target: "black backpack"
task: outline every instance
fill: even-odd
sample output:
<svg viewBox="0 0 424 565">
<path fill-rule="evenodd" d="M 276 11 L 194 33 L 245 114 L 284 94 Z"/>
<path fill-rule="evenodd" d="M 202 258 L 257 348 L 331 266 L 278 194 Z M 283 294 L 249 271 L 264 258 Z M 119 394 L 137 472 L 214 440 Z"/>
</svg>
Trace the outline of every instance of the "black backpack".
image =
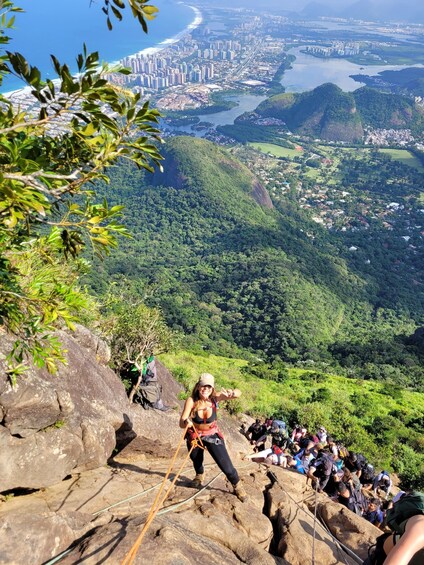
<svg viewBox="0 0 424 565">
<path fill-rule="evenodd" d="M 367 465 L 367 460 L 365 456 L 363 454 L 359 453 L 357 455 L 357 462 L 360 466 L 361 470 L 362 469 Z"/>
<path fill-rule="evenodd" d="M 364 467 L 362 469 L 361 479 L 363 479 L 364 480 L 360 482 L 363 482 L 372 483 L 375 477 L 375 473 L 374 468 L 370 463 L 366 463 Z"/>
<path fill-rule="evenodd" d="M 416 515 L 424 515 L 424 493 L 413 491 L 411 493 L 403 495 L 394 505 L 392 508 L 387 511 L 386 520 L 388 526 L 394 531 L 400 534 L 403 534 L 405 530 L 406 521 L 410 518 Z"/>
<path fill-rule="evenodd" d="M 349 497 L 347 506 L 351 511 L 360 516 L 367 510 L 367 502 L 365 497 L 360 489 L 358 491 L 356 488 L 349 485 L 346 485 L 350 493 L 350 497 Z"/>
<path fill-rule="evenodd" d="M 318 476 L 326 477 L 330 476 L 333 471 L 334 462 L 331 456 L 325 453 L 321 453 L 314 462 L 318 465 Z M 317 465 L 313 465 L 314 467 Z"/>
</svg>

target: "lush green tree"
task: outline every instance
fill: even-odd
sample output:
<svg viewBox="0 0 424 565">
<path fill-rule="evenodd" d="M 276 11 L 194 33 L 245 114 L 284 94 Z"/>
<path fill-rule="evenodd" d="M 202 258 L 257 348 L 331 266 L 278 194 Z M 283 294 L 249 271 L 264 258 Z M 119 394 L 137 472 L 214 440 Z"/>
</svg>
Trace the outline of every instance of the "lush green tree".
<svg viewBox="0 0 424 565">
<path fill-rule="evenodd" d="M 141 381 L 143 364 L 151 354 L 157 355 L 168 351 L 176 345 L 177 339 L 177 333 L 169 329 L 164 320 L 161 310 L 157 308 L 149 308 L 134 292 L 123 285 L 118 289 L 117 285 L 113 285 L 103 306 L 104 310 L 100 325 L 103 334 L 110 344 L 114 369 L 119 375 L 127 365 L 134 365 L 139 371 L 139 378 L 133 385 L 130 396 L 131 401 Z"/>
<path fill-rule="evenodd" d="M 61 347 L 52 336 L 55 327 L 61 322 L 70 326 L 74 315 L 82 307 L 73 298 L 73 288 L 57 276 L 57 264 L 60 253 L 65 261 L 74 261 L 86 244 L 91 244 L 94 253 L 102 255 L 117 244 L 116 235 L 128 233 L 118 222 L 122 206 L 108 206 L 107 200 L 97 201 L 92 182 L 98 179 L 107 181 L 106 168 L 124 158 L 149 171 L 162 160 L 155 143 L 160 140 L 157 128 L 158 112 L 149 108 L 148 103 L 141 104 L 139 95 L 108 82 L 108 74 L 130 72 L 120 66 L 100 65 L 98 53 L 87 53 L 85 46 L 77 58 L 78 74 L 72 77 L 68 65 L 51 56 L 58 80 L 43 80 L 39 69 L 33 66 L 20 54 L 8 50 L 10 39 L 7 34 L 20 10 L 10 0 L 0 3 L 0 85 L 7 74 L 14 74 L 28 86 L 34 103 L 28 111 L 15 107 L 7 96 L 0 96 L 0 325 L 18 338 L 9 358 L 11 377 L 23 369 L 26 354 L 32 355 L 40 363 L 46 362 L 49 369 L 54 371 L 55 361 L 62 360 Z M 147 32 L 146 20 L 152 19 L 157 9 L 147 4 L 149 0 L 104 0 L 103 10 L 106 15 L 108 28 L 112 30 L 112 19 L 121 20 L 124 7 L 129 7 L 132 14 Z M 44 261 L 34 260 L 28 270 L 28 257 L 40 252 L 41 245 Z M 42 280 L 50 280 L 49 284 L 42 289 Z"/>
</svg>

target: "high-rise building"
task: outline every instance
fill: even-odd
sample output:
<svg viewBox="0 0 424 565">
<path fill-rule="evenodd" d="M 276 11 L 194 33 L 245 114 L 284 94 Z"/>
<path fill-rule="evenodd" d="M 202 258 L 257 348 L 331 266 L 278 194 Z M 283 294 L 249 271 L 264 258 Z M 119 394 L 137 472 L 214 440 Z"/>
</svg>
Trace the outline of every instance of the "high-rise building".
<svg viewBox="0 0 424 565">
<path fill-rule="evenodd" d="M 208 76 L 204 78 L 213 79 L 214 77 L 214 65 L 211 63 L 207 68 Z"/>
</svg>

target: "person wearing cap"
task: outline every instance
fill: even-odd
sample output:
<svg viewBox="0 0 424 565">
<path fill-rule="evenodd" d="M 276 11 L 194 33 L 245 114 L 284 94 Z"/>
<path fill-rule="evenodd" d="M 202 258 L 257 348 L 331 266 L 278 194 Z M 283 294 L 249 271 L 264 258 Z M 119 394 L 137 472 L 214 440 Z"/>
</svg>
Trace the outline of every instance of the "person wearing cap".
<svg viewBox="0 0 424 565">
<path fill-rule="evenodd" d="M 325 444 L 327 443 L 327 432 L 326 430 L 322 425 L 317 432 L 316 435 L 318 438 L 320 443 Z"/>
<path fill-rule="evenodd" d="M 180 419 L 180 427 L 184 429 L 188 426 L 186 435 L 187 447 L 190 451 L 193 441 L 199 438 L 218 466 L 233 486 L 235 495 L 243 502 L 247 497 L 237 472 L 228 454 L 223 436 L 217 425 L 217 403 L 222 400 L 228 400 L 239 398 L 241 394 L 240 389 L 222 389 L 219 393 L 215 391 L 215 383 L 213 375 L 206 373 L 202 373 L 190 396 L 186 401 Z M 196 446 L 190 453 L 196 475 L 193 481 L 193 486 L 200 487 L 204 479 L 204 451 L 202 447 Z"/>
<path fill-rule="evenodd" d="M 392 486 L 392 481 L 389 474 L 384 470 L 376 476 L 374 480 L 373 487 L 374 494 L 377 496 L 378 489 L 384 491 L 386 500 L 388 499 Z"/>
</svg>

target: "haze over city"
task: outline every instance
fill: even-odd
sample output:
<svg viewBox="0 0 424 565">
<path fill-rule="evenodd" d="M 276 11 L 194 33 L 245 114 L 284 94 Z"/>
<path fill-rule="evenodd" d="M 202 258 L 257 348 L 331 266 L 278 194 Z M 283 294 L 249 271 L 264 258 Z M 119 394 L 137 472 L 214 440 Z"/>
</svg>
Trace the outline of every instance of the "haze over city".
<svg viewBox="0 0 424 565">
<path fill-rule="evenodd" d="M 302 14 L 309 15 L 343 17 L 349 17 L 361 19 L 384 20 L 391 20 L 408 21 L 412 23 L 424 23 L 424 6 L 414 0 L 407 0 L 401 3 L 393 0 L 321 0 L 317 1 L 305 0 L 300 0 L 297 2 L 290 2 L 286 0 L 264 0 L 259 4 L 253 0 L 235 0 L 230 4 L 234 7 L 241 7 L 250 8 L 258 11 L 269 10 L 276 13 L 287 12 L 296 12 Z M 228 6 L 228 2 L 224 0 L 216 0 L 215 6 Z"/>
</svg>

